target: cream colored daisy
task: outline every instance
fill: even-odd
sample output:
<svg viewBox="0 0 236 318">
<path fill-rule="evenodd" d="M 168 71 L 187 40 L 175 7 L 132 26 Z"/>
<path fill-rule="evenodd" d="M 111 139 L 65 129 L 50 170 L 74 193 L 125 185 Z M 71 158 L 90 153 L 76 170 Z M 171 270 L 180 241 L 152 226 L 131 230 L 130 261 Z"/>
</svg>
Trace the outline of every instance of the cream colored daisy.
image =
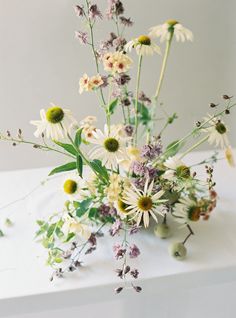
<svg viewBox="0 0 236 318">
<path fill-rule="evenodd" d="M 74 119 L 70 110 L 66 109 L 62 109 L 61 107 L 53 105 L 53 106 L 47 109 L 48 110 L 41 109 L 40 114 L 41 120 L 30 121 L 31 124 L 37 127 L 37 129 L 34 134 L 37 138 L 43 135 L 54 140 L 58 140 L 66 137 L 68 133 L 70 134 L 72 129 L 77 127 L 77 123 L 75 119 Z"/>
<path fill-rule="evenodd" d="M 81 236 L 86 240 L 91 236 L 91 232 L 88 226 L 81 221 L 77 220 L 77 218 L 76 217 L 72 217 L 68 214 L 67 213 L 64 217 L 64 223 L 62 227 L 62 231 L 66 236 L 70 233 L 74 233 L 77 235 Z"/>
<path fill-rule="evenodd" d="M 93 133 L 96 129 L 96 126 L 94 126 L 94 123 L 97 122 L 97 118 L 94 116 L 87 116 L 87 117 L 83 119 L 80 123 L 80 127 L 83 128 L 83 133 L 85 137 L 86 141 L 89 141 L 93 137 Z"/>
<path fill-rule="evenodd" d="M 92 86 L 89 78 L 87 74 L 85 73 L 81 79 L 80 77 L 79 84 L 80 88 L 79 89 L 79 93 L 82 94 L 84 90 L 85 91 L 92 91 Z"/>
<path fill-rule="evenodd" d="M 210 116 L 203 119 L 208 122 L 207 123 L 207 124 L 209 127 L 202 129 L 203 131 L 209 135 L 208 141 L 210 145 L 215 145 L 216 147 L 220 147 L 219 146 L 223 149 L 229 147 L 229 142 L 227 134 L 228 130 L 228 129 L 224 123 L 220 118 L 213 118 L 213 117 L 209 115 Z"/>
<path fill-rule="evenodd" d="M 95 89 L 101 86 L 104 82 L 101 76 L 99 74 L 90 78 L 90 84 L 92 87 L 92 89 Z"/>
<path fill-rule="evenodd" d="M 149 179 L 147 179 L 145 183 L 144 190 L 139 190 L 132 184 L 130 188 L 126 189 L 123 195 L 122 202 L 129 206 L 125 209 L 128 211 L 127 215 L 134 214 L 133 218 L 137 220 L 137 225 L 139 225 L 143 219 L 143 221 L 145 228 L 149 226 L 149 222 L 150 216 L 157 222 L 158 222 L 157 218 L 156 213 L 163 214 L 157 208 L 164 202 L 167 200 L 160 200 L 165 191 L 161 190 L 153 194 L 153 188 L 154 184 L 153 180 L 149 185 Z"/>
<path fill-rule="evenodd" d="M 116 52 L 114 53 L 108 53 L 103 57 L 103 61 L 104 69 L 109 72 L 114 73 L 124 73 L 128 71 L 129 70 L 132 63 L 133 62 L 132 59 L 125 54 L 121 52 Z"/>
<path fill-rule="evenodd" d="M 93 138 L 91 138 L 90 143 L 97 145 L 90 151 L 89 155 L 91 159 L 100 159 L 103 165 L 109 168 L 116 169 L 120 160 L 127 157 L 125 145 L 128 138 L 123 138 L 120 133 L 120 126 L 111 125 L 110 130 L 106 124 L 104 127 L 104 133 L 99 129 L 93 132 Z"/>
<path fill-rule="evenodd" d="M 105 190 L 106 195 L 108 202 L 113 204 L 117 201 L 122 190 L 121 185 L 121 178 L 119 174 L 113 173 L 115 174 L 110 175 L 109 181 L 109 185 Z"/>
<path fill-rule="evenodd" d="M 170 157 L 164 162 L 164 166 L 167 168 L 168 168 L 162 176 L 164 179 L 171 180 L 175 180 L 176 178 L 177 177 L 186 179 L 185 178 L 191 177 L 190 176 L 190 171 L 189 167 L 186 166 L 184 162 L 179 159 L 178 157 L 174 156 L 175 157 Z"/>
<path fill-rule="evenodd" d="M 149 35 L 152 37 L 160 37 L 160 42 L 167 41 L 174 35 L 177 41 L 181 41 L 183 42 L 186 40 L 193 41 L 193 34 L 190 30 L 186 28 L 176 20 L 167 20 L 164 24 L 155 26 L 150 29 L 150 31 Z"/>
<path fill-rule="evenodd" d="M 129 171 L 131 167 L 133 162 L 136 161 L 142 161 L 141 154 L 141 152 L 139 148 L 131 146 L 128 146 L 126 149 L 127 154 L 127 158 L 123 159 L 119 162 L 120 166 L 126 171 Z"/>
<path fill-rule="evenodd" d="M 125 45 L 125 50 L 131 52 L 132 49 L 135 48 L 138 55 L 153 55 L 154 53 L 161 54 L 161 51 L 159 47 L 154 43 L 152 41 L 151 37 L 144 35 L 142 35 L 130 41 Z"/>
<path fill-rule="evenodd" d="M 178 203 L 175 204 L 174 211 L 172 215 L 174 216 L 176 221 L 179 223 L 186 224 L 198 221 L 200 219 L 201 213 L 201 209 L 198 205 L 196 201 L 193 200 L 188 197 L 184 198 L 181 198 Z"/>
</svg>

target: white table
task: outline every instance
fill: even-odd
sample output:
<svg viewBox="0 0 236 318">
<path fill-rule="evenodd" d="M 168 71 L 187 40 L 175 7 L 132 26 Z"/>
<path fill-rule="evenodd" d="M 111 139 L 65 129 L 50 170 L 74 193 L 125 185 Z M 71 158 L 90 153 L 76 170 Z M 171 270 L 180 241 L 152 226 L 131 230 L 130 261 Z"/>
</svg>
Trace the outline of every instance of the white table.
<svg viewBox="0 0 236 318">
<path fill-rule="evenodd" d="M 167 240 L 160 240 L 148 233 L 132 237 L 143 252 L 137 261 L 137 265 L 141 273 L 139 284 L 144 288 L 141 294 L 128 290 L 116 296 L 113 292 L 113 288 L 118 286 L 120 281 L 113 272 L 117 265 L 112 255 L 112 243 L 109 237 L 100 239 L 99 247 L 95 253 L 86 257 L 85 261 L 86 267 L 80 271 L 69 274 L 64 278 L 49 282 L 51 269 L 45 266 L 46 252 L 33 238 L 36 229 L 35 220 L 41 219 L 61 206 L 65 198 L 60 189 L 60 178 L 55 178 L 37 189 L 31 196 L 0 212 L 0 220 L 10 215 L 15 225 L 7 230 L 6 237 L 0 238 L 0 317 L 31 317 L 37 318 L 74 316 L 95 317 L 144 317 L 190 317 L 235 317 L 236 265 L 236 169 L 229 168 L 223 160 L 216 165 L 215 174 L 220 201 L 209 222 L 202 222 L 194 227 L 196 235 L 189 240 L 188 247 L 189 253 L 186 261 L 179 262 L 169 257 L 167 248 L 171 241 L 183 239 L 186 231 Z M 47 175 L 49 168 L 31 170 L 4 172 L 0 172 L 0 207 L 15 198 L 20 198 L 38 185 Z M 200 152 L 187 159 L 187 162 L 197 162 L 210 153 Z"/>
</svg>

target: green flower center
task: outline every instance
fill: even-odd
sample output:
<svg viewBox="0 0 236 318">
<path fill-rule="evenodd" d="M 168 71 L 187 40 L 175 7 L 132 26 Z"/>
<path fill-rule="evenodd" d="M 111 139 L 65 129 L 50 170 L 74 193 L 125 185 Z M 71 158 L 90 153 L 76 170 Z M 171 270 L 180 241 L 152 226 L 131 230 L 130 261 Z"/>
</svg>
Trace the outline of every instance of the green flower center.
<svg viewBox="0 0 236 318">
<path fill-rule="evenodd" d="M 199 207 L 193 206 L 194 207 L 190 207 L 188 210 L 188 219 L 195 222 L 199 220 L 200 219 L 201 209 Z"/>
<path fill-rule="evenodd" d="M 50 108 L 46 111 L 46 117 L 47 121 L 53 124 L 55 124 L 59 123 L 63 120 L 64 116 L 64 111 L 59 107 L 55 106 Z"/>
<path fill-rule="evenodd" d="M 107 138 L 104 142 L 104 146 L 107 151 L 110 152 L 116 152 L 119 148 L 119 143 L 117 139 L 113 138 Z"/>
<path fill-rule="evenodd" d="M 140 37 L 139 35 L 138 42 L 142 45 L 150 46 L 151 45 L 151 41 L 150 37 L 149 37 L 145 35 L 141 35 Z"/>
<path fill-rule="evenodd" d="M 176 168 L 176 173 L 177 177 L 184 178 L 185 178 L 185 179 L 190 177 L 190 169 L 186 166 L 183 165 Z"/>
<path fill-rule="evenodd" d="M 120 210 L 121 211 L 124 213 L 127 213 L 126 207 L 127 209 L 128 205 L 121 200 L 119 198 L 117 205 L 118 203 L 118 207 Z"/>
<path fill-rule="evenodd" d="M 225 134 L 227 130 L 225 126 L 222 122 L 218 122 L 215 127 L 218 133 L 221 134 Z"/>
<path fill-rule="evenodd" d="M 73 180 L 69 179 L 65 181 L 63 188 L 64 188 L 64 192 L 68 194 L 74 194 L 76 191 L 78 187 L 76 182 Z"/>
<path fill-rule="evenodd" d="M 165 22 L 166 23 L 169 25 L 168 31 L 170 32 L 174 32 L 174 26 L 179 23 L 179 22 L 173 19 L 170 19 Z"/>
<path fill-rule="evenodd" d="M 143 210 L 144 211 L 148 211 L 153 207 L 153 203 L 151 198 L 146 196 L 142 196 L 144 197 L 140 197 L 137 204 L 139 209 Z"/>
<path fill-rule="evenodd" d="M 175 25 L 179 23 L 179 22 L 173 19 L 170 19 L 165 22 L 165 23 L 169 24 L 168 25 L 173 27 Z"/>
</svg>

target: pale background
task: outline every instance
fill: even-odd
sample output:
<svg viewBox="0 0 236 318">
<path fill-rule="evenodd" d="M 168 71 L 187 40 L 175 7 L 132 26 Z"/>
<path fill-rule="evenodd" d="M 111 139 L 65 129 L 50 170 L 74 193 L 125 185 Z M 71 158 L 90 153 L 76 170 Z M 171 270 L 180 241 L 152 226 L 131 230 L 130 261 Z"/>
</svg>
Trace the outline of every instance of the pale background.
<svg viewBox="0 0 236 318">
<path fill-rule="evenodd" d="M 78 93 L 78 80 L 84 72 L 91 74 L 95 73 L 91 60 L 88 49 L 80 46 L 79 42 L 74 39 L 74 31 L 80 29 L 80 19 L 75 16 L 72 6 L 77 3 L 73 0 L 0 0 L 0 131 L 8 129 L 13 131 L 19 127 L 23 129 L 25 136 L 31 138 L 34 128 L 28 124 L 30 120 L 39 118 L 39 108 L 46 107 L 52 102 L 72 109 L 78 120 L 89 114 L 97 115 L 103 121 L 103 115 L 96 103 L 95 97 L 85 94 L 81 96 Z M 171 54 L 164 86 L 161 97 L 169 111 L 174 110 L 178 111 L 179 119 L 169 133 L 168 138 L 181 136 L 191 128 L 193 123 L 208 111 L 208 103 L 212 101 L 218 102 L 222 93 L 235 94 L 236 48 L 235 30 L 236 26 L 235 14 L 236 10 L 236 0 L 147 0 L 143 1 L 125 0 L 127 16 L 131 16 L 136 22 L 134 27 L 129 30 L 129 37 L 145 33 L 149 27 L 161 23 L 169 18 L 177 19 L 193 31 L 195 38 L 194 43 L 174 44 Z M 57 164 L 64 159 L 51 154 L 45 154 L 25 146 L 14 148 L 9 145 L 0 143 L 0 170 L 42 166 Z M 142 82 L 142 87 L 148 94 L 153 91 L 160 66 L 160 59 L 156 57 L 149 60 Z M 231 123 L 231 143 L 235 146 L 236 127 L 232 120 L 235 115 L 235 111 L 229 119 Z M 98 35 L 111 31 L 106 23 L 99 22 L 98 27 Z M 104 10 L 106 1 L 98 0 L 99 7 Z"/>
</svg>

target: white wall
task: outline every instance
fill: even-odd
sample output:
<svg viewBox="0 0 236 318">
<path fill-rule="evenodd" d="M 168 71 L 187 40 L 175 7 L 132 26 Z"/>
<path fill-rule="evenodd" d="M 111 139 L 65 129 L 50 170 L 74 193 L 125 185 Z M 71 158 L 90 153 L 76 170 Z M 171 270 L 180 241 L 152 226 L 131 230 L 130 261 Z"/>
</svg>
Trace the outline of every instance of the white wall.
<svg viewBox="0 0 236 318">
<path fill-rule="evenodd" d="M 13 131 L 20 126 L 23 130 L 26 137 L 31 137 L 34 128 L 28 124 L 29 120 L 38 118 L 39 108 L 48 106 L 49 102 L 54 102 L 72 109 L 80 120 L 87 114 L 98 115 L 102 120 L 102 114 L 97 105 L 95 97 L 85 94 L 81 96 L 78 93 L 78 79 L 85 71 L 91 74 L 95 73 L 91 63 L 91 58 L 86 48 L 82 47 L 74 38 L 74 30 L 80 29 L 80 21 L 74 14 L 72 6 L 77 3 L 73 0 L 0 0 L 0 131 L 8 129 Z M 235 16 L 236 8 L 236 0 L 148 0 L 142 1 L 126 0 L 127 16 L 131 16 L 136 22 L 135 27 L 129 30 L 130 37 L 145 33 L 148 28 L 169 18 L 175 18 L 194 31 L 195 39 L 194 43 L 174 44 L 161 98 L 170 112 L 173 108 L 178 111 L 180 118 L 168 137 L 174 137 L 188 131 L 193 123 L 208 111 L 208 103 L 212 101 L 218 101 L 222 93 L 235 94 L 236 46 L 235 34 L 236 22 Z M 52 154 L 41 153 L 28 147 L 22 146 L 15 148 L 0 142 L 0 170 L 51 165 L 63 160 Z M 145 71 L 142 82 L 144 90 L 151 94 L 154 88 L 160 64 L 157 58 L 152 58 L 147 62 L 151 67 Z M 108 33 L 109 29 L 107 25 L 100 22 L 98 26 L 98 34 Z M 231 138 L 235 146 L 236 128 L 231 119 Z M 100 7 L 104 10 L 106 1 L 98 0 Z"/>
</svg>

